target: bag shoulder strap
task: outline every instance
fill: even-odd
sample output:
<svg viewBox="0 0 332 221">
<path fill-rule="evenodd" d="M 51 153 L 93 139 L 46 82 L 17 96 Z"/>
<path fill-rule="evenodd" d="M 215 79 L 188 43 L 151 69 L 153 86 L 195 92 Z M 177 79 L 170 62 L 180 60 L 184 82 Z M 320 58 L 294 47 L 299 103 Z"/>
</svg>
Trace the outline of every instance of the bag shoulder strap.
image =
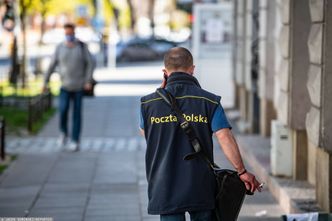
<svg viewBox="0 0 332 221">
<path fill-rule="evenodd" d="M 202 157 L 203 159 L 208 165 L 211 169 L 216 170 L 214 169 L 220 168 L 212 161 L 211 161 L 206 153 L 204 148 L 202 148 L 202 145 L 193 127 L 185 118 L 183 113 L 177 104 L 176 99 L 172 94 L 165 89 L 163 88 L 157 88 L 156 93 L 171 107 L 172 111 L 174 111 L 176 115 L 179 120 L 180 126 L 186 135 L 195 152 L 189 154 L 184 157 L 184 160 L 190 160 L 195 158 L 198 156 Z"/>
</svg>

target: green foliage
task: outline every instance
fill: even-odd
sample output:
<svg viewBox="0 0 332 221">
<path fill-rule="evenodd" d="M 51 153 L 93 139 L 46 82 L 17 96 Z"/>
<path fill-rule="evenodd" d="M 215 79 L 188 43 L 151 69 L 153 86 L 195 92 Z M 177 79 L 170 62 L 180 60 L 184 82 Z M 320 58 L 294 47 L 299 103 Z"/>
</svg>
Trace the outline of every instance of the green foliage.
<svg viewBox="0 0 332 221">
<path fill-rule="evenodd" d="M 11 134 L 18 134 L 20 130 L 25 129 L 27 128 L 28 120 L 28 112 L 24 110 L 14 107 L 0 107 L 0 116 L 3 116 L 6 121 L 6 130 Z M 42 115 L 38 121 L 33 124 L 32 133 L 35 134 L 39 131 L 48 120 L 53 116 L 55 112 L 55 108 L 52 108 L 46 112 Z"/>
<path fill-rule="evenodd" d="M 55 114 L 56 110 L 55 108 L 51 108 L 51 109 L 45 112 L 38 121 L 33 124 L 32 130 L 32 134 L 37 134 L 43 127 L 54 114 Z"/>
<path fill-rule="evenodd" d="M 104 0 L 103 3 L 104 6 L 103 9 L 102 13 L 106 24 L 108 25 L 114 18 L 114 12 L 113 14 L 114 6 L 111 1 L 107 0 Z"/>
<path fill-rule="evenodd" d="M 22 110 L 14 107 L 0 107 L 0 116 L 3 116 L 6 122 L 6 130 L 9 132 L 14 132 L 18 130 L 19 128 L 23 128 L 27 126 L 27 122 L 28 116 L 27 111 Z"/>
<path fill-rule="evenodd" d="M 27 99 L 28 97 L 32 97 L 38 95 L 42 92 L 43 82 L 43 78 L 41 77 L 34 80 L 27 82 L 27 86 L 24 88 L 20 87 L 14 88 L 8 81 L 4 81 L 0 82 L 0 95 L 4 98 L 14 96 L 18 99 Z M 26 131 L 28 119 L 28 111 L 24 110 L 14 107 L 0 107 L 0 116 L 2 116 L 6 119 L 7 131 L 13 134 L 19 134 L 22 129 Z M 56 110 L 52 109 L 47 112 L 40 118 L 38 122 L 35 122 L 32 129 L 32 133 L 37 133 L 52 115 L 53 115 Z M 53 80 L 49 83 L 52 94 L 57 95 L 59 94 L 60 82 Z"/>
<path fill-rule="evenodd" d="M 74 0 L 66 1 L 64 5 L 64 2 L 61 0 L 48 0 L 49 2 L 49 6 L 48 15 L 58 15 L 64 13 L 69 14 L 73 14 L 77 6 L 82 5 L 86 5 L 89 9 L 90 13 L 92 9 L 92 1 L 90 0 Z"/>
<path fill-rule="evenodd" d="M 35 6 L 36 2 L 37 4 L 36 0 L 21 0 L 17 1 L 19 2 L 19 9 L 21 14 L 25 9 L 28 13 L 30 10 L 31 9 Z"/>
<path fill-rule="evenodd" d="M 131 24 L 130 17 L 130 11 L 129 7 L 127 7 L 123 8 L 120 12 L 119 21 L 119 26 L 122 28 L 130 28 L 130 22 Z"/>
<path fill-rule="evenodd" d="M 8 161 L 6 160 L 5 162 L 1 162 L 0 167 L 0 175 L 10 166 L 11 162 L 15 161 L 17 159 L 17 155 L 7 155 L 6 159 L 8 159 Z"/>
<path fill-rule="evenodd" d="M 40 77 L 39 78 L 32 80 L 28 81 L 26 86 L 25 88 L 19 87 L 15 88 L 14 86 L 10 84 L 8 80 L 2 81 L 0 81 L 0 95 L 4 97 L 11 96 L 15 96 L 26 97 L 35 96 L 41 93 L 42 91 L 43 83 L 43 79 L 44 78 Z M 53 95 L 59 95 L 60 81 L 58 81 L 52 80 L 49 84 L 50 89 Z"/>
<path fill-rule="evenodd" d="M 94 11 L 93 4 L 93 0 L 72 0 L 64 2 L 63 0 L 19 0 L 19 5 L 20 13 L 22 13 L 23 7 L 26 11 L 27 15 L 41 14 L 46 16 L 53 15 L 55 16 L 63 14 L 74 16 L 76 8 L 80 5 L 84 5 L 87 6 L 89 16 L 93 16 Z M 114 10 L 115 8 L 119 10 L 119 16 L 118 21 L 121 28 L 130 28 L 130 11 L 128 5 L 125 3 L 119 3 L 119 1 L 103 0 L 103 5 L 102 14 L 104 18 L 106 25 L 109 25 L 113 21 L 114 17 Z"/>
<path fill-rule="evenodd" d="M 0 165 L 0 173 L 1 175 L 8 166 L 6 165 Z"/>
<path fill-rule="evenodd" d="M 20 0 L 20 11 L 22 11 L 22 6 L 26 6 L 27 8 L 27 13 L 30 15 L 38 13 L 43 13 L 44 11 L 46 15 L 51 15 L 70 14 L 74 14 L 76 7 L 80 5 L 86 5 L 91 13 L 92 9 L 92 0 L 72 0 L 64 2 L 63 0 Z"/>
</svg>

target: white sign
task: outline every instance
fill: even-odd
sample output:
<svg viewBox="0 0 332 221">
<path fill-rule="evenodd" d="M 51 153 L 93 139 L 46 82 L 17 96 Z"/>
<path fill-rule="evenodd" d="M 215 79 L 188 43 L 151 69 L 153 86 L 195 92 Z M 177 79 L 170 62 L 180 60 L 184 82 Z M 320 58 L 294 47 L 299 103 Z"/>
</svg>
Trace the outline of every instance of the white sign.
<svg viewBox="0 0 332 221">
<path fill-rule="evenodd" d="M 195 75 L 200 82 L 201 86 L 205 89 L 221 96 L 223 106 L 229 108 L 233 107 L 234 103 L 234 87 L 231 68 L 231 49 L 232 45 L 231 41 L 232 27 L 232 2 L 221 2 L 223 3 L 207 4 L 194 4 L 194 14 L 195 20 L 193 30 L 193 52 L 195 64 L 196 64 Z"/>
<path fill-rule="evenodd" d="M 194 7 L 194 14 L 195 18 L 194 29 L 194 40 L 193 44 L 194 48 L 194 53 L 197 57 L 204 58 L 209 58 L 218 57 L 226 51 L 230 51 L 231 47 L 232 19 L 232 8 L 230 3 L 221 3 L 217 4 L 196 4 Z"/>
<path fill-rule="evenodd" d="M 205 33 L 206 31 L 206 42 L 211 43 L 222 43 L 223 41 L 223 22 L 220 18 L 216 17 L 218 18 L 211 18 L 207 20 L 206 28 Z"/>
</svg>

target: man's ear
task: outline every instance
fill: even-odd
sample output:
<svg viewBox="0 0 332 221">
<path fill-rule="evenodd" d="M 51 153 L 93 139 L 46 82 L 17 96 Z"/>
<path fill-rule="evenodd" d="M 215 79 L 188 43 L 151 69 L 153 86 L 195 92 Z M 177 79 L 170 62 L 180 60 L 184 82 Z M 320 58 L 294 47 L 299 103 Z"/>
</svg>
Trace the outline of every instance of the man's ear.
<svg viewBox="0 0 332 221">
<path fill-rule="evenodd" d="M 163 73 L 167 76 L 169 76 L 170 73 L 169 72 L 165 67 L 163 70 L 162 68 Z"/>
<path fill-rule="evenodd" d="M 192 76 L 194 74 L 195 66 L 196 65 L 193 65 L 189 68 L 188 73 L 190 73 Z"/>
</svg>

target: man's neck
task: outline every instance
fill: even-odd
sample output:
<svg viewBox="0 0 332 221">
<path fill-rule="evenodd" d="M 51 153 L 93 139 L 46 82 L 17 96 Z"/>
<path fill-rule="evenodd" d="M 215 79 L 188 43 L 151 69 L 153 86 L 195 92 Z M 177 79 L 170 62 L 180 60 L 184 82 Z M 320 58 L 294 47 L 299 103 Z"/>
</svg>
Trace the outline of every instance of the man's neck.
<svg viewBox="0 0 332 221">
<path fill-rule="evenodd" d="M 175 71 L 171 71 L 169 75 L 170 76 L 174 73 L 178 73 L 179 72 L 187 74 L 192 76 L 193 74 L 188 72 L 187 70 L 173 70 Z"/>
</svg>

